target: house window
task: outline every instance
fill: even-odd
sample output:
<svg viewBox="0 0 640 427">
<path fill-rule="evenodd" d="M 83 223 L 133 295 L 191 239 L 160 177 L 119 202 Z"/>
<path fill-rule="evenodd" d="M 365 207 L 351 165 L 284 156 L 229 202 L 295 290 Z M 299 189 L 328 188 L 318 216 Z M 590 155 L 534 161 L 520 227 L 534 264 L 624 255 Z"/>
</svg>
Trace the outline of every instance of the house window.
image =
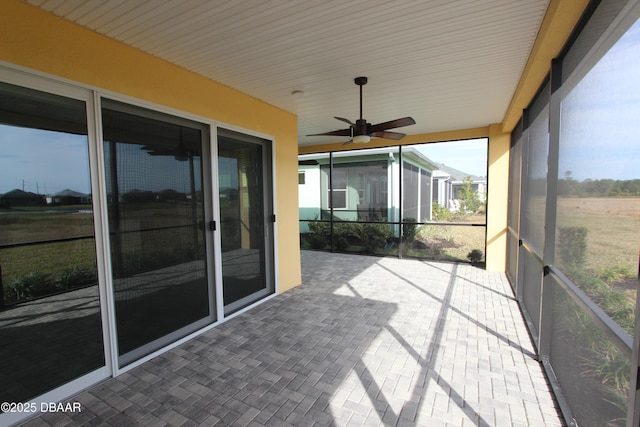
<svg viewBox="0 0 640 427">
<path fill-rule="evenodd" d="M 420 204 L 419 221 L 429 221 L 431 212 L 431 202 L 430 204 L 431 197 L 431 173 L 425 169 L 421 169 L 420 172 Z"/>
<path fill-rule="evenodd" d="M 419 168 L 416 166 L 405 161 L 403 164 L 403 176 L 402 180 L 403 185 L 402 190 L 403 212 L 403 218 L 412 218 L 416 221 L 418 219 L 419 195 Z"/>
<path fill-rule="evenodd" d="M 363 205 L 366 201 L 366 197 L 367 177 L 364 173 L 359 173 L 358 176 L 358 186 L 357 190 L 358 194 L 358 203 Z"/>
<path fill-rule="evenodd" d="M 328 204 L 330 209 L 347 209 L 347 169 L 334 168 L 332 175 L 332 189 L 329 190 L 328 199 Z"/>
<path fill-rule="evenodd" d="M 305 171 L 299 171 L 298 174 L 298 183 L 299 185 L 303 185 L 306 183 L 305 178 Z"/>
</svg>

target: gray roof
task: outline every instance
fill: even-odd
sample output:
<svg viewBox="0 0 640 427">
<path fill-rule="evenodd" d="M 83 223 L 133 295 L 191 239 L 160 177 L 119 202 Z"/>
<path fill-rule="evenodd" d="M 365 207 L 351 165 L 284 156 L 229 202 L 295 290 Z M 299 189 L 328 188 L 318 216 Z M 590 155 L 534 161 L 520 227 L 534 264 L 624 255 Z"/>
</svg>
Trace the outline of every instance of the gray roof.
<svg viewBox="0 0 640 427">
<path fill-rule="evenodd" d="M 69 189 L 65 189 L 53 195 L 53 197 L 77 197 L 79 198 L 88 197 L 88 195 L 83 193 L 77 192 Z"/>
<path fill-rule="evenodd" d="M 451 167 L 445 165 L 445 164 L 434 162 L 433 163 L 437 165 L 438 169 L 450 175 L 452 181 L 463 181 L 465 177 L 469 176 L 473 181 L 486 181 L 486 178 L 469 174 Z"/>
<path fill-rule="evenodd" d="M 3 197 L 16 199 L 17 198 L 41 198 L 42 196 L 38 194 L 30 192 L 26 192 L 22 190 L 18 189 L 14 189 L 4 194 L 2 194 Z"/>
</svg>

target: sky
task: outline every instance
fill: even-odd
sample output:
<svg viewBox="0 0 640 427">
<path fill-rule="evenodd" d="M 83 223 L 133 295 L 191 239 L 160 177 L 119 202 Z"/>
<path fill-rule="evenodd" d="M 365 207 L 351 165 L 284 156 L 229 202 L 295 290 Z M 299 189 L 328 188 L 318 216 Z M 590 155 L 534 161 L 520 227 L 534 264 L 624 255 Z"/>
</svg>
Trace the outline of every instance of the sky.
<svg viewBox="0 0 640 427">
<path fill-rule="evenodd" d="M 42 194 L 54 194 L 65 189 L 69 189 L 87 194 L 90 193 L 88 145 L 86 136 L 18 127 L 0 125 L 0 194 L 16 189 Z"/>
<path fill-rule="evenodd" d="M 431 160 L 440 163 L 471 175 L 482 177 L 487 175 L 487 138 L 467 140 L 442 142 L 416 145 L 414 146 L 427 157 Z"/>
<path fill-rule="evenodd" d="M 619 180 L 640 179 L 640 21 L 637 21 L 631 28 L 564 98 L 562 106 L 559 172 L 560 177 L 564 177 L 566 171 L 571 171 L 573 178 L 580 181 L 587 179 L 614 179 Z"/>
</svg>

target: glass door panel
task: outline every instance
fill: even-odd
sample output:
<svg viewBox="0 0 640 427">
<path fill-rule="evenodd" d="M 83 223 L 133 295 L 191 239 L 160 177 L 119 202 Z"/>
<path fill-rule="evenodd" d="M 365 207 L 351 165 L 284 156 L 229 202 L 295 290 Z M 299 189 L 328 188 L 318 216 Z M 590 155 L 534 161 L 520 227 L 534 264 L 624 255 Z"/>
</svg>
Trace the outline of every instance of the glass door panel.
<svg viewBox="0 0 640 427">
<path fill-rule="evenodd" d="M 203 152 L 207 146 L 207 128 L 203 125 L 106 100 L 103 103 L 103 124 L 110 239 L 118 349 L 122 366 L 196 330 L 213 321 L 213 300 L 208 278 L 205 223 L 206 189 L 203 171 Z"/>
<path fill-rule="evenodd" d="M 273 292 L 271 243 L 272 227 L 270 193 L 271 195 L 268 141 L 220 129 L 218 139 L 219 204 L 220 208 L 223 287 L 223 297 L 226 315 L 233 312 Z"/>
<path fill-rule="evenodd" d="M 84 101 L 65 97 L 0 82 L 0 402 L 24 402 L 105 366 L 105 360 L 99 296 L 90 171 L 86 105 Z"/>
</svg>

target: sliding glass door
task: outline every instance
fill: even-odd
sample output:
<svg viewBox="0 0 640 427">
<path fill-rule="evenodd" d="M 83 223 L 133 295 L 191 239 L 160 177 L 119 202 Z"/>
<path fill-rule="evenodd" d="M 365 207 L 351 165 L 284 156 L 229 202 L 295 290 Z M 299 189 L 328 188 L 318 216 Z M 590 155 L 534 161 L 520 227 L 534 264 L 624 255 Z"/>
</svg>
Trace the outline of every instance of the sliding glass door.
<svg viewBox="0 0 640 427">
<path fill-rule="evenodd" d="M 222 266 L 224 311 L 227 315 L 267 295 L 274 292 L 273 265 L 273 222 L 271 196 L 271 154 L 269 141 L 225 130 L 218 130 L 218 167 L 221 245 L 222 249 Z"/>
<path fill-rule="evenodd" d="M 217 321 L 275 292 L 273 192 L 271 141 L 237 132 L 218 130 L 212 119 L 190 119 L 178 113 L 170 114 L 117 101 L 92 91 L 0 68 L 0 253 L 0 402 L 24 403 L 24 409 L 63 400 L 93 384 L 119 374 L 214 325 Z M 28 413 L 0 411 L 0 426 L 23 422 Z"/>
<path fill-rule="evenodd" d="M 102 315 L 99 292 L 95 233 L 90 172 L 89 137 L 87 118 L 86 92 L 59 88 L 65 96 L 0 82 L 0 213 L 0 402 L 25 402 L 105 367 L 105 351 L 103 343 Z M 0 416 L 0 424 L 13 423 Z"/>
<path fill-rule="evenodd" d="M 206 178 L 208 169 L 208 126 L 198 123 L 103 99 L 102 108 L 109 230 L 119 365 L 124 365 L 156 350 L 212 322 L 215 317 L 212 277 L 207 247 L 213 247 L 207 240 L 207 218 L 211 218 L 210 184 Z"/>
</svg>

